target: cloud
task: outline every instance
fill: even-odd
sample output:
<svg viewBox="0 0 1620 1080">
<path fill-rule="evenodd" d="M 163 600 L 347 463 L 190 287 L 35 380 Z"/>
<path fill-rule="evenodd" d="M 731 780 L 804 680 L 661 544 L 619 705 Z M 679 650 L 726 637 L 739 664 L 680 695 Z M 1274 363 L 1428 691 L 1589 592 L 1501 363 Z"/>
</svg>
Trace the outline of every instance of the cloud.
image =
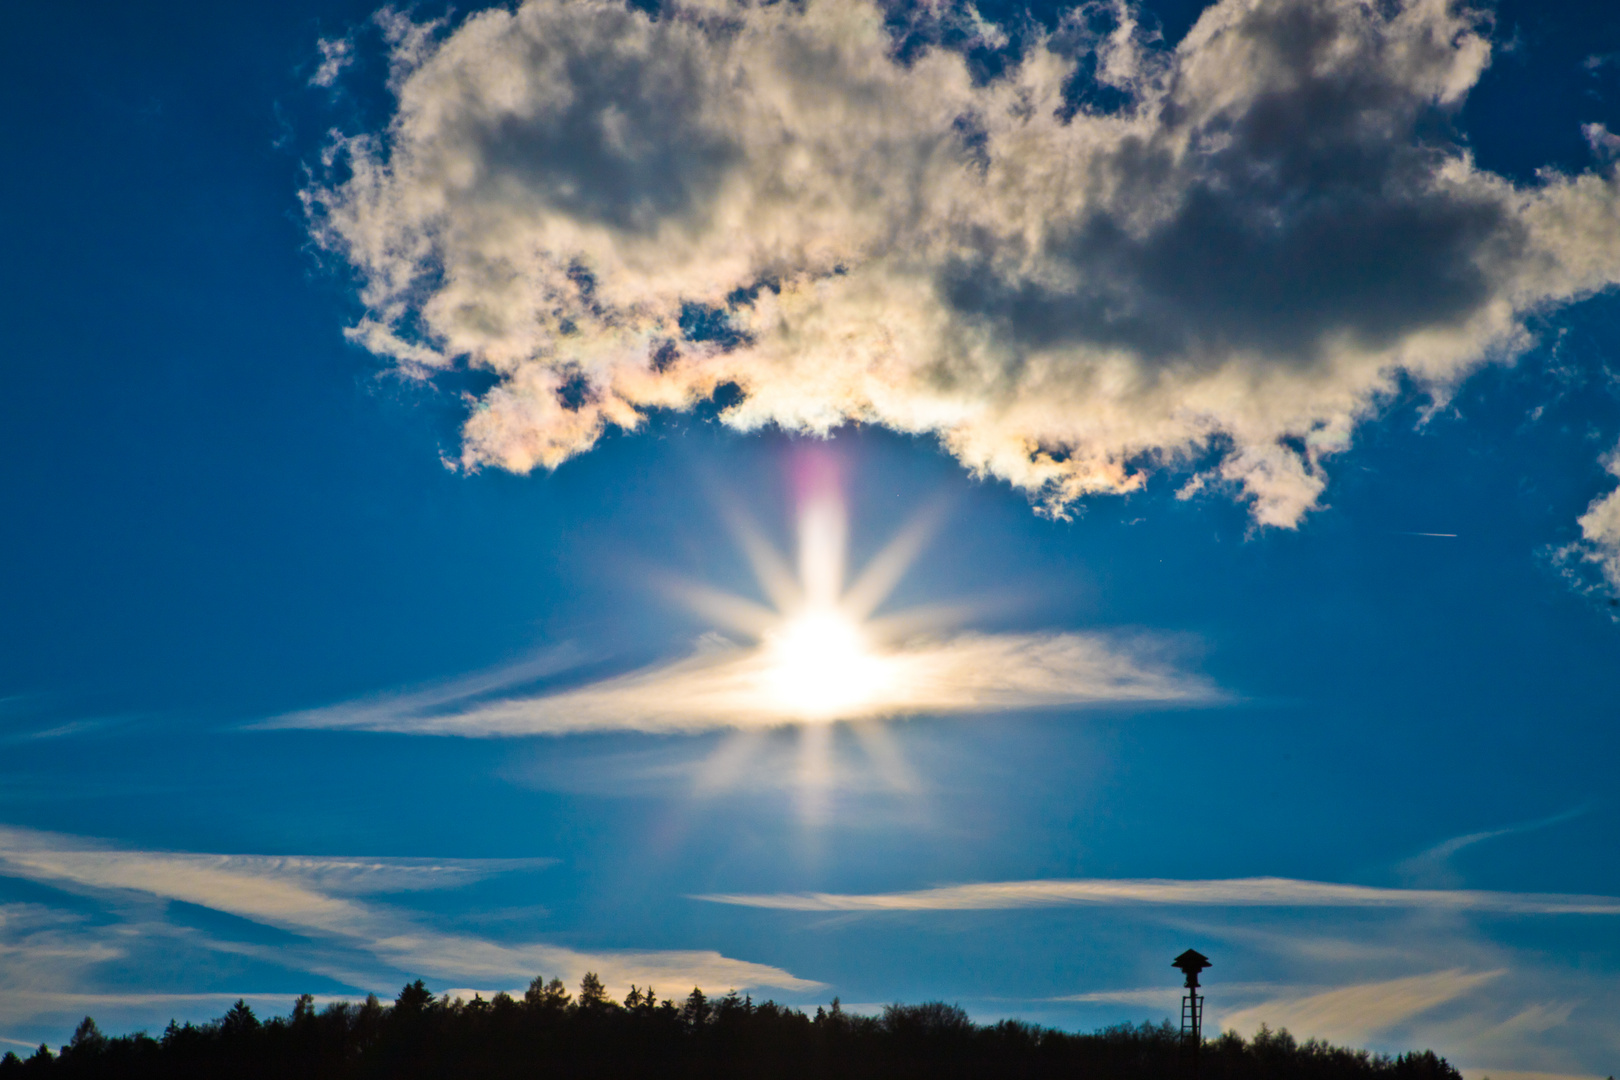
<svg viewBox="0 0 1620 1080">
<path fill-rule="evenodd" d="M 260 1012 L 287 1013 L 298 995 L 287 993 L 235 992 L 199 993 L 64 993 L 40 991 L 36 989 L 0 989 L 0 1022 L 14 1025 L 44 1019 L 54 1019 L 70 1027 L 82 1016 L 93 1014 L 105 1028 L 112 1029 L 121 1021 L 158 1016 L 195 1015 L 201 1010 L 216 1016 L 241 999 Z M 312 995 L 316 1007 L 352 998 L 342 996 Z M 0 1037 L 0 1041 L 33 1048 L 38 1042 Z"/>
<path fill-rule="evenodd" d="M 1233 1030 L 1252 1036 L 1263 1024 L 1274 1030 L 1285 1029 L 1302 1039 L 1315 1037 L 1346 1045 L 1363 1046 L 1379 1034 L 1472 993 L 1508 973 L 1503 969 L 1480 972 L 1457 968 L 1387 979 L 1360 982 L 1331 988 L 1224 982 L 1209 988 L 1224 1008 L 1210 1014 L 1207 1024 L 1211 1031 Z M 1087 992 L 1053 999 L 1081 1004 L 1125 1004 L 1176 1011 L 1185 992 L 1180 986 Z M 1232 1008 L 1232 1001 L 1253 1003 Z"/>
<path fill-rule="evenodd" d="M 334 85 L 341 74 L 354 60 L 354 42 L 346 37 L 332 39 L 322 38 L 317 41 L 317 47 L 320 54 L 320 62 L 308 81 L 311 86 L 329 88 Z"/>
<path fill-rule="evenodd" d="M 1549 546 L 1544 552 L 1551 564 L 1578 592 L 1599 597 L 1607 596 L 1612 604 L 1620 602 L 1620 487 L 1593 499 L 1577 522 L 1581 533 L 1580 538 L 1560 546 Z M 1620 444 L 1599 459 L 1610 474 L 1620 478 Z"/>
<path fill-rule="evenodd" d="M 1588 562 L 1598 567 L 1611 589 L 1620 590 L 1620 488 L 1594 499 L 1578 523 L 1583 534 L 1578 554 Z M 1611 474 L 1620 477 L 1620 446 L 1616 446 L 1602 461 Z"/>
<path fill-rule="evenodd" d="M 482 693 L 431 690 L 390 700 L 317 709 L 272 719 L 265 726 L 334 728 L 477 736 L 513 736 L 621 729 L 661 732 L 770 727 L 803 718 L 770 687 L 775 664 L 768 647 L 742 646 L 715 639 L 688 658 L 558 693 L 481 700 Z M 1115 703 L 1197 704 L 1215 700 L 1219 695 L 1205 680 L 1176 671 L 1161 657 L 1165 647 L 1148 639 L 1120 643 L 1100 635 L 1072 634 L 963 634 L 944 639 L 915 641 L 874 655 L 876 689 L 866 698 L 839 713 L 839 719 L 982 712 Z M 467 685 L 483 686 L 482 676 Z"/>
<path fill-rule="evenodd" d="M 1450 1003 L 1443 1003 L 1353 1041 L 1389 1054 L 1430 1046 L 1471 1077 L 1513 1070 L 1560 1075 L 1605 1074 L 1620 1042 L 1620 1028 L 1612 1021 L 1619 1003 L 1612 973 L 1601 964 L 1594 968 L 1567 948 L 1546 949 L 1547 934 L 1603 949 L 1618 924 L 1539 925 L 1530 941 L 1517 931 L 1504 936 L 1496 920 L 1482 920 L 1468 910 L 1417 908 L 1314 910 L 1293 914 L 1273 909 L 1208 908 L 1162 914 L 1154 921 L 1177 929 L 1177 938 L 1194 942 L 1219 963 L 1209 984 L 1209 1016 L 1222 1020 L 1270 1002 L 1285 1006 L 1332 991 L 1448 973 L 1461 977 L 1503 971 Z M 1248 971 L 1261 972 L 1271 985 L 1226 982 L 1226 978 Z M 1250 1016 L 1247 1022 L 1279 1023 L 1280 1010 L 1267 1017 Z M 1345 994 L 1345 1017 L 1357 995 Z M 1309 1033 L 1288 1020 L 1291 1031 L 1303 1037 Z M 1446 981 L 1438 978 L 1430 990 L 1444 989 Z"/>
<path fill-rule="evenodd" d="M 1274 878 L 1216 880 L 1118 879 L 1044 880 L 968 884 L 886 894 L 785 893 L 781 894 L 704 894 L 693 899 L 740 906 L 797 911 L 915 911 L 998 910 L 1062 906 L 1137 905 L 1381 908 L 1433 909 L 1514 914 L 1565 914 L 1620 915 L 1620 897 L 1454 890 L 1397 889 Z"/>
<path fill-rule="evenodd" d="M 1287 1029 L 1299 1037 L 1315 1037 L 1352 1046 L 1365 1042 L 1368 1037 L 1468 994 L 1506 973 L 1502 971 L 1474 972 L 1456 969 L 1348 986 L 1301 996 L 1282 996 L 1244 1009 L 1219 1015 L 1218 1026 L 1251 1035 L 1261 1024 Z"/>
<path fill-rule="evenodd" d="M 1611 159 L 1620 153 L 1620 137 L 1609 131 L 1603 123 L 1589 123 L 1582 126 L 1581 131 L 1594 155 L 1604 159 Z"/>
<path fill-rule="evenodd" d="M 125 953 L 116 943 L 81 931 L 84 916 L 56 910 L 38 903 L 14 904 L 0 905 L 0 968 L 5 976 L 3 983 L 8 986 L 30 986 L 42 992 L 60 987 L 62 982 L 99 964 L 118 959 Z"/>
<path fill-rule="evenodd" d="M 336 727 L 366 730 L 388 730 L 405 718 L 431 716 L 447 711 L 456 711 L 530 683 L 568 672 L 585 662 L 585 657 L 569 645 L 544 650 L 521 661 L 400 693 L 375 695 L 336 705 L 274 717 L 259 727 Z"/>
<path fill-rule="evenodd" d="M 1482 842 L 1506 836 L 1516 835 L 1551 827 L 1580 817 L 1589 812 L 1590 807 L 1582 806 L 1545 817 L 1490 830 L 1479 831 L 1450 838 L 1400 863 L 1397 867 L 1413 885 L 1450 886 L 1460 883 L 1461 877 L 1450 868 L 1450 860 L 1458 852 Z"/>
<path fill-rule="evenodd" d="M 1083 1004 L 1116 1004 L 1139 1005 L 1172 1011 L 1185 994 L 1183 989 L 1171 987 L 1167 988 L 1145 988 L 1089 992 L 1062 996 L 1050 1000 Z"/>
<path fill-rule="evenodd" d="M 53 834 L 0 827 L 0 872 L 32 880 L 97 889 L 134 890 L 225 911 L 272 925 L 347 934 L 358 933 L 373 921 L 373 912 L 345 895 L 452 887 L 505 871 L 543 867 L 554 860 L 409 860 L 239 856 L 116 850 Z"/>
<path fill-rule="evenodd" d="M 58 995 L 84 993 L 99 966 L 167 937 L 180 946 L 234 953 L 298 967 L 353 985 L 385 985 L 400 973 L 443 981 L 493 983 L 519 988 L 540 972 L 574 981 L 593 970 L 614 990 L 631 985 L 702 986 L 712 989 L 767 987 L 809 991 L 822 985 L 770 966 L 733 959 L 710 950 L 588 952 L 542 943 L 508 943 L 440 931 L 399 907 L 358 899 L 362 895 L 457 886 L 491 875 L 545 866 L 551 859 L 449 860 L 236 856 L 119 849 L 80 838 L 6 827 L 0 830 L 0 875 L 42 883 L 116 906 L 127 895 L 196 905 L 290 933 L 298 940 L 269 949 L 253 943 L 206 937 L 169 924 L 151 908 L 111 924 L 34 905 L 0 908 L 0 972 L 9 986 Z M 37 1012 L 53 1011 L 43 997 Z"/>
<path fill-rule="evenodd" d="M 1186 942 L 1213 956 L 1217 965 L 1205 978 L 1207 1030 L 1235 1029 L 1252 1034 L 1261 1023 L 1286 1028 L 1300 1039 L 1317 1036 L 1390 1054 L 1429 1046 L 1473 1077 L 1510 1070 L 1533 1070 L 1553 1074 L 1603 1073 L 1615 1044 L 1613 974 L 1570 961 L 1566 951 L 1511 947 L 1467 912 L 1441 908 L 1317 909 L 1294 915 L 1274 909 L 1236 907 L 1188 910 L 1123 908 L 1089 914 L 1084 922 L 1094 936 L 1121 919 L 1151 923 L 1166 947 L 1143 985 L 1127 989 L 1091 988 L 1063 999 L 1091 1009 L 1115 1003 L 1174 1017 L 1179 1001 L 1178 975 L 1167 967 L 1168 957 Z M 1581 940 L 1603 942 L 1610 927 L 1579 927 Z"/>
<path fill-rule="evenodd" d="M 1156 467 L 1185 468 L 1249 501 L 1256 522 L 1290 528 L 1321 500 L 1328 461 L 1403 380 L 1441 398 L 1481 364 L 1518 355 L 1533 343 L 1525 320 L 1620 281 L 1620 206 L 1613 173 L 1546 174 L 1522 185 L 1477 167 L 1453 122 L 1491 56 L 1484 14 L 1439 0 L 1220 0 L 1171 49 L 1140 28 L 1127 4 L 1081 4 L 1051 32 L 1027 35 L 1002 75 L 979 81 L 963 54 L 939 47 L 897 52 L 880 8 L 864 0 L 816 0 L 790 5 L 676 0 L 656 18 L 612 0 L 528 0 L 425 32 L 396 27 L 398 108 L 386 130 L 342 136 L 327 155 L 332 171 L 303 192 L 315 238 L 359 272 L 365 311 L 350 338 L 419 377 L 465 363 L 496 376 L 465 424 L 461 463 L 527 472 L 585 451 L 610 427 L 635 428 L 651 408 L 687 409 L 731 383 L 742 396 L 721 415 L 733 427 L 823 432 L 853 420 L 936 437 L 969 468 L 1019 485 L 1053 513 L 1092 493 L 1131 491 Z M 965 6 L 913 10 L 906 25 L 919 41 L 939 19 L 991 47 L 1002 33 Z M 1119 107 L 1077 106 L 1069 92 L 1084 64 Z M 1595 510 L 1586 534 L 1611 546 L 1606 516 Z"/>
</svg>

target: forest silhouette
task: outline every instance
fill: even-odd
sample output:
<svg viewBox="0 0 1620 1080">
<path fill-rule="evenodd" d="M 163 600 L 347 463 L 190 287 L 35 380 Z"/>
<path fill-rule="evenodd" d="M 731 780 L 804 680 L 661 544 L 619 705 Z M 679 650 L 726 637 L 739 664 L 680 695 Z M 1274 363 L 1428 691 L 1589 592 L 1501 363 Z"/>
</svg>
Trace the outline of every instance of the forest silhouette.
<svg viewBox="0 0 1620 1080">
<path fill-rule="evenodd" d="M 159 1038 L 143 1032 L 108 1038 L 88 1016 L 57 1055 L 44 1046 L 25 1060 L 10 1052 L 0 1062 L 0 1080 L 40 1077 L 128 1078 L 353 1080 L 427 1078 L 734 1078 L 752 1080 L 877 1080 L 1011 1078 L 1097 1078 L 1101 1080 L 1192 1080 L 1196 1063 L 1171 1023 L 1114 1026 L 1078 1035 L 1013 1020 L 976 1025 L 960 1007 L 939 1002 L 887 1006 L 879 1017 L 851 1014 L 834 1002 L 811 1015 L 771 1001 L 760 1004 L 735 993 L 711 999 L 696 988 L 680 1003 L 634 987 L 622 1003 L 610 999 L 597 976 L 587 973 L 575 998 L 559 980 L 535 980 L 521 998 L 502 993 L 489 1000 L 436 998 L 420 979 L 405 986 L 391 1007 L 370 996 L 361 1004 L 334 1002 L 318 1010 L 309 994 L 298 998 L 290 1014 L 261 1021 L 241 999 L 223 1016 L 200 1025 L 171 1023 Z M 1249 1040 L 1231 1032 L 1204 1041 L 1195 1068 L 1199 1080 L 1461 1080 L 1459 1073 L 1431 1050 L 1390 1057 L 1264 1030 Z"/>
</svg>

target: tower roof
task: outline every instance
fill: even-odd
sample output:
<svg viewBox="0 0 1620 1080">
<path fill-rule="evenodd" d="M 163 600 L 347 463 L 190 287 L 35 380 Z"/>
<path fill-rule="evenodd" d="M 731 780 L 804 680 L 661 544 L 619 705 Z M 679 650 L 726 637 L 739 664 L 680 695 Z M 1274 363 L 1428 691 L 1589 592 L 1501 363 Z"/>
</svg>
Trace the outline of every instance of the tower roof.
<svg viewBox="0 0 1620 1080">
<path fill-rule="evenodd" d="M 1188 949 L 1173 960 L 1172 966 L 1180 969 L 1190 976 L 1195 975 L 1206 968 L 1212 966 L 1211 961 L 1206 957 L 1194 950 Z"/>
</svg>

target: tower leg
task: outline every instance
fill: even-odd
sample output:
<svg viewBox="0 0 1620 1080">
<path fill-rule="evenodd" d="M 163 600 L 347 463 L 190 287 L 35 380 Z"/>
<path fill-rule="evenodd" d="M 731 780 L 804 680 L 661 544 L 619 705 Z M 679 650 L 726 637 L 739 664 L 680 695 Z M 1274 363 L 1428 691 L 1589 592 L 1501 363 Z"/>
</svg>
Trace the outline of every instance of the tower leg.
<svg viewBox="0 0 1620 1080">
<path fill-rule="evenodd" d="M 1190 988 L 1182 1000 L 1182 1023 L 1181 1027 L 1182 1045 L 1182 1054 L 1185 1061 L 1185 1074 L 1192 1080 L 1198 1080 L 1202 1042 L 1201 1029 L 1203 998 L 1196 989 Z"/>
</svg>

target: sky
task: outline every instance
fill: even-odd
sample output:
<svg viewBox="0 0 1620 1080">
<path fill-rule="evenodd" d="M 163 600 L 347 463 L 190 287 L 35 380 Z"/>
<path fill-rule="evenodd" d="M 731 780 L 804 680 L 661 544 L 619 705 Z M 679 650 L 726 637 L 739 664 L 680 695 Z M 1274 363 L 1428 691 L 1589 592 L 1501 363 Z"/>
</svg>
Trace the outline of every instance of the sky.
<svg viewBox="0 0 1620 1080">
<path fill-rule="evenodd" d="M 115 1033 L 216 1016 L 237 998 L 283 1014 L 295 995 L 391 998 L 408 979 L 463 996 L 598 972 L 611 990 L 742 992 L 805 1007 L 933 1000 L 1074 1030 L 1179 1015 L 1178 952 L 1204 952 L 1209 1024 L 1252 1034 L 1262 1024 L 1387 1052 L 1430 1046 L 1477 1078 L 1609 1076 L 1620 1061 L 1620 807 L 1612 795 L 1620 729 L 1620 13 L 1601 3 L 1279 0 L 1141 3 L 794 2 L 531 0 L 492 9 L 360 4 L 33 4 L 3 38 L 6 240 L 0 406 L 0 1047 L 61 1043 L 85 1013 Z"/>
</svg>

